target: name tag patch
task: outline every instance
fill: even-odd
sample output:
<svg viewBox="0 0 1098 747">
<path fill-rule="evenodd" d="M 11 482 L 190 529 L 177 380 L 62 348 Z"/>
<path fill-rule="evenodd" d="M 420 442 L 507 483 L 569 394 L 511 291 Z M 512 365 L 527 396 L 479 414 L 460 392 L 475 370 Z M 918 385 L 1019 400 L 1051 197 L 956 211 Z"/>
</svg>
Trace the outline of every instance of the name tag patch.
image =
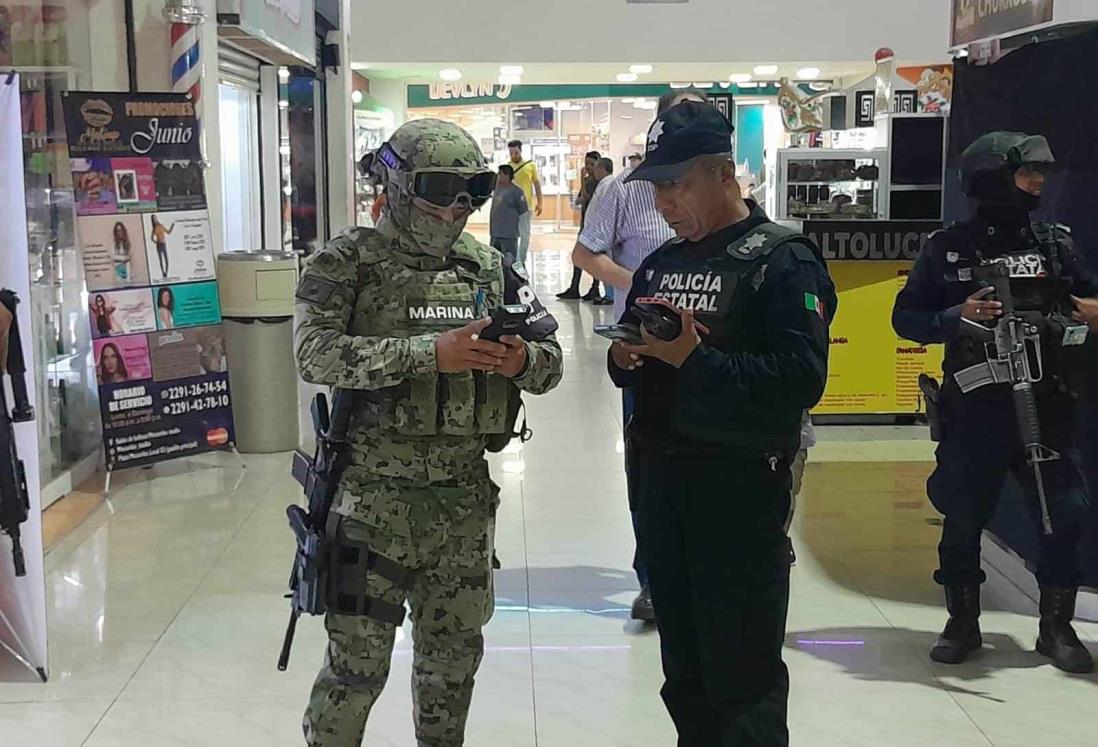
<svg viewBox="0 0 1098 747">
<path fill-rule="evenodd" d="M 455 322 L 460 326 L 476 320 L 475 310 L 473 301 L 464 301 L 446 300 L 442 301 L 424 300 L 410 300 L 407 307 L 407 316 L 410 321 L 453 327 Z"/>
<path fill-rule="evenodd" d="M 724 314 L 729 308 L 735 284 L 735 277 L 715 272 L 705 272 L 674 271 L 656 274 L 650 286 L 650 296 L 665 299 L 677 307 L 702 313 Z"/>
</svg>

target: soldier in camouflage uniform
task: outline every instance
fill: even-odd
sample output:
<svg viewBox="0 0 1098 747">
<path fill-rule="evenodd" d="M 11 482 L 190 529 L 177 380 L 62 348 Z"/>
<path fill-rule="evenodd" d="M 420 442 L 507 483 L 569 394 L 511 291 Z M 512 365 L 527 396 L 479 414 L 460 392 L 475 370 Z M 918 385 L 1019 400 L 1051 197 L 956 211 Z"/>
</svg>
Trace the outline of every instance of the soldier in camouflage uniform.
<svg viewBox="0 0 1098 747">
<path fill-rule="evenodd" d="M 307 262 L 297 292 L 295 350 L 300 372 L 310 382 L 358 391 L 349 434 L 353 452 L 332 509 L 338 516 L 337 545 L 368 548 L 369 561 L 360 579 L 336 578 L 326 621 L 330 642 L 303 721 L 307 744 L 346 747 L 361 744 L 368 714 L 386 682 L 396 632 L 407 600 L 413 624 L 413 682 L 415 731 L 419 747 L 462 746 L 475 675 L 483 653 L 482 629 L 493 613 L 492 563 L 498 488 L 491 482 L 484 454 L 489 435 L 507 432 L 508 400 L 516 389 L 538 395 L 555 387 L 562 375 L 562 352 L 553 335 L 555 323 L 530 291 L 521 265 L 503 266 L 501 255 L 462 232 L 469 214 L 488 199 L 495 182 L 475 141 L 458 126 L 435 120 L 421 120 L 402 125 L 378 154 L 375 168 L 385 184 L 389 202 L 376 229 L 354 228 L 334 240 Z M 499 343 L 478 339 L 487 311 L 502 303 L 530 303 L 537 311 L 530 319 L 536 341 L 502 337 Z"/>
</svg>

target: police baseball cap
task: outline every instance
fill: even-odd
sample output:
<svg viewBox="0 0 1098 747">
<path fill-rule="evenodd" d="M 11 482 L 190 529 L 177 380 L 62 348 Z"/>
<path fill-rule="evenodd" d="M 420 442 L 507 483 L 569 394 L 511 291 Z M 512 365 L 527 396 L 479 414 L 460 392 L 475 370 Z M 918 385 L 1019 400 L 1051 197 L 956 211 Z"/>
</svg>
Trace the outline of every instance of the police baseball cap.
<svg viewBox="0 0 1098 747">
<path fill-rule="evenodd" d="M 649 130 L 645 160 L 627 177 L 626 181 L 668 182 L 680 178 L 691 166 L 696 158 L 706 155 L 730 155 L 732 151 L 732 135 L 735 128 L 725 116 L 709 103 L 688 100 L 666 110 L 655 122 Z"/>
</svg>

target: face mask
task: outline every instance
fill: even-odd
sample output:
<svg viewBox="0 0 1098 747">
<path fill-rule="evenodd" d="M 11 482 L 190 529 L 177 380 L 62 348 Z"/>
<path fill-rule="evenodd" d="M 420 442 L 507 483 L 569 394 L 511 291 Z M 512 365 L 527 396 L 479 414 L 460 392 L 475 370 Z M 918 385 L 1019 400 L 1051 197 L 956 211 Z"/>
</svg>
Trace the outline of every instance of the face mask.
<svg viewBox="0 0 1098 747">
<path fill-rule="evenodd" d="M 410 196 L 396 190 L 390 197 L 388 205 L 389 215 L 402 239 L 413 248 L 423 253 L 440 258 L 446 257 L 463 232 L 467 221 L 467 217 L 452 224 L 416 208 Z"/>
</svg>

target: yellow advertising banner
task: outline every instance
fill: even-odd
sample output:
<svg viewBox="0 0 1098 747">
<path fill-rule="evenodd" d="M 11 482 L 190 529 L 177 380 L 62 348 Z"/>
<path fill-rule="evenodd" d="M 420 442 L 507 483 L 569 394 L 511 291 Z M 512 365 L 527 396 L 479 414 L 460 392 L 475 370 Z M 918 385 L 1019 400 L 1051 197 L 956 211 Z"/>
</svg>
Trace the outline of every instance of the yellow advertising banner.
<svg viewBox="0 0 1098 747">
<path fill-rule="evenodd" d="M 922 410 L 917 382 L 919 375 L 925 372 L 939 377 L 944 351 L 942 346 L 922 346 L 899 338 L 891 327 L 891 313 L 896 296 L 905 283 L 912 266 L 912 261 L 835 261 L 828 264 L 839 295 L 838 313 L 832 325 L 828 383 L 823 399 L 813 412 L 817 414 L 912 414 Z"/>
</svg>

